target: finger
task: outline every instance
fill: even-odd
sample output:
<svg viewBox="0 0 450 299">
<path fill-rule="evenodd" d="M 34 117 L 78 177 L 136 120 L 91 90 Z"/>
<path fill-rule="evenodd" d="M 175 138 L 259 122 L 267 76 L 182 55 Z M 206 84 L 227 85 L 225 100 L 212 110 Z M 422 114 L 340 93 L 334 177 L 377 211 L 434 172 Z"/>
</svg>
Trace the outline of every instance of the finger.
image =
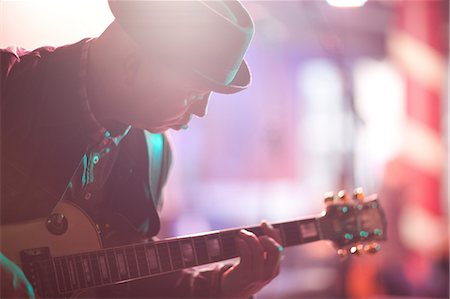
<svg viewBox="0 0 450 299">
<path fill-rule="evenodd" d="M 260 236 L 260 242 L 267 254 L 264 270 L 264 280 L 269 281 L 278 275 L 279 269 L 283 248 L 280 244 L 273 239 L 267 236 Z"/>
<path fill-rule="evenodd" d="M 281 236 L 279 230 L 274 228 L 272 225 L 265 220 L 264 219 L 261 223 L 261 227 L 263 231 L 264 234 L 274 239 L 280 244 L 282 244 Z"/>
<path fill-rule="evenodd" d="M 27 298 L 34 299 L 35 295 L 31 284 L 27 279 L 25 275 L 21 269 L 18 269 L 13 278 L 13 287 L 15 290 L 16 296 L 18 296 L 18 298 Z"/>
<path fill-rule="evenodd" d="M 249 247 L 246 242 L 238 236 L 235 241 L 240 259 L 240 260 L 236 267 L 237 268 L 241 269 L 241 271 L 245 270 L 246 271 L 250 269 L 251 267 L 251 251 Z M 249 275 L 246 272 L 245 275 Z"/>
<path fill-rule="evenodd" d="M 21 287 L 26 294 L 27 294 L 27 298 L 33 299 L 35 298 L 35 294 L 32 287 L 31 283 L 28 280 L 22 270 L 18 273 L 18 277 L 23 285 Z"/>
<path fill-rule="evenodd" d="M 18 284 L 14 285 L 13 286 L 14 290 L 12 295 L 11 298 L 27 298 L 34 299 L 35 297 L 34 293 L 31 288 L 31 284 L 29 289 L 27 285 L 27 284 L 23 282 L 18 282 Z"/>
<path fill-rule="evenodd" d="M 36 297 L 36 296 L 30 283 L 28 282 L 26 283 L 27 295 L 28 295 L 30 299 L 35 299 Z"/>
<path fill-rule="evenodd" d="M 251 259 L 247 265 L 249 266 L 249 273 L 251 273 L 250 277 L 252 281 L 256 281 L 261 280 L 264 274 L 264 264 L 265 258 L 264 253 L 264 249 L 260 243 L 259 239 L 251 232 L 242 229 L 239 233 L 239 237 L 244 240 L 249 248 L 251 253 L 249 258 Z"/>
</svg>

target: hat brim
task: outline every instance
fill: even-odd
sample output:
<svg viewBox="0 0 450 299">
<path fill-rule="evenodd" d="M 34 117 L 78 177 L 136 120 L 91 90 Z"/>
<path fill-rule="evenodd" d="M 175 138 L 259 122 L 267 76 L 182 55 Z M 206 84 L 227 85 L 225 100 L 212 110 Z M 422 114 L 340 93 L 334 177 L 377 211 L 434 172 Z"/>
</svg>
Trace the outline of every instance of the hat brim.
<svg viewBox="0 0 450 299">
<path fill-rule="evenodd" d="M 245 89 L 248 88 L 251 83 L 251 74 L 248 66 L 244 58 L 235 76 L 231 82 L 226 85 L 220 82 L 218 82 L 211 78 L 194 69 L 194 72 L 202 82 L 208 86 L 213 92 L 224 94 L 231 94 L 236 93 Z"/>
<path fill-rule="evenodd" d="M 167 62 L 174 63 L 184 70 L 193 73 L 194 80 L 198 80 L 210 90 L 217 93 L 232 94 L 247 88 L 251 82 L 251 75 L 247 64 L 243 57 L 253 35 L 253 22 L 248 13 L 239 1 L 181 1 L 175 5 L 170 1 L 142 1 L 108 0 L 109 5 L 116 20 L 125 31 L 144 49 L 151 55 L 158 56 Z M 178 38 L 182 32 L 185 38 Z M 200 47 L 208 43 L 207 47 Z"/>
</svg>

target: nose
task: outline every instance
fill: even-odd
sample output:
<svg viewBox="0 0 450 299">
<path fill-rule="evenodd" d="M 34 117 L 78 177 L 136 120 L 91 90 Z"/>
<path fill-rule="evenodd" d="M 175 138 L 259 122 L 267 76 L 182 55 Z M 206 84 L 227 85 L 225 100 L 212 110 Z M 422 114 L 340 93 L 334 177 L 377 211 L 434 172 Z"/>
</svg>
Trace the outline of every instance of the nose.
<svg viewBox="0 0 450 299">
<path fill-rule="evenodd" d="M 203 99 L 193 102 L 189 108 L 189 112 L 199 117 L 203 117 L 206 115 L 207 111 L 207 107 L 209 102 L 209 97 L 210 99 L 211 92 L 208 92 L 203 98 Z"/>
</svg>

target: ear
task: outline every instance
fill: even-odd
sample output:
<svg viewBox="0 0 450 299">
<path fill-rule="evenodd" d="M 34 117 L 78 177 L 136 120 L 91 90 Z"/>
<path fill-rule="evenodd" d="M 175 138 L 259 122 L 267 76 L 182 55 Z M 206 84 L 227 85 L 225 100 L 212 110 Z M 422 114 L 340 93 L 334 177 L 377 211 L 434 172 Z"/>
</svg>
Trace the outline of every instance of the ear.
<svg viewBox="0 0 450 299">
<path fill-rule="evenodd" d="M 123 76 L 122 76 L 124 84 L 127 86 L 134 86 L 136 83 L 140 69 L 140 66 L 138 54 L 139 53 L 133 52 L 131 53 L 125 57 L 123 69 Z"/>
</svg>

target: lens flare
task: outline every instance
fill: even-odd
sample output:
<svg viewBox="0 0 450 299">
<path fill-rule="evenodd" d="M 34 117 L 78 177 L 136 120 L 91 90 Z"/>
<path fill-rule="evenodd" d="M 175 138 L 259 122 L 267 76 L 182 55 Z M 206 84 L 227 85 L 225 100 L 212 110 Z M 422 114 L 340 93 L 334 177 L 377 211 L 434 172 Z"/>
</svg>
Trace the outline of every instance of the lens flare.
<svg viewBox="0 0 450 299">
<path fill-rule="evenodd" d="M 368 1 L 366 0 L 327 0 L 327 3 L 332 6 L 337 7 L 361 7 Z"/>
</svg>

